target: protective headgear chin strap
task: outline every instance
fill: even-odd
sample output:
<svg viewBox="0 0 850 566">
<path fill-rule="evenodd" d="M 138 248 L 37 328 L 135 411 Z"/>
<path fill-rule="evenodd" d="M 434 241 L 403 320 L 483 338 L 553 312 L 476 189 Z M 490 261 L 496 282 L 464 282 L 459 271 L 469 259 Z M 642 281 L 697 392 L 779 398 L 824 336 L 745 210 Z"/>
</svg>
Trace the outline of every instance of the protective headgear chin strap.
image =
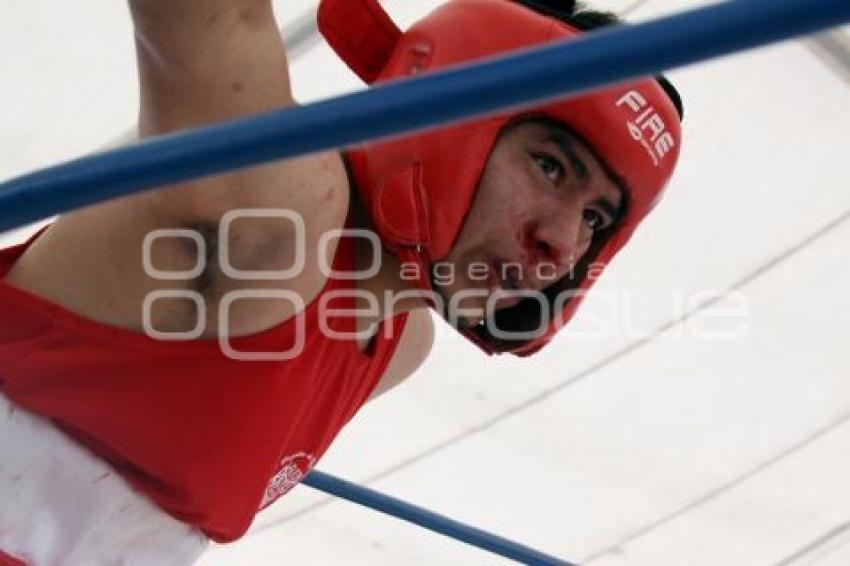
<svg viewBox="0 0 850 566">
<path fill-rule="evenodd" d="M 383 245 L 405 264 L 417 264 L 415 287 L 431 292 L 431 266 L 448 254 L 461 229 L 489 155 L 503 127 L 518 114 L 506 114 L 359 147 L 347 153 L 354 180 Z M 318 17 L 320 30 L 338 55 L 367 83 L 382 82 L 543 43 L 576 39 L 582 32 L 506 0 L 450 0 L 403 33 L 375 0 L 321 0 Z M 535 109 L 530 113 L 557 121 L 580 136 L 613 174 L 627 186 L 627 212 L 593 257 L 596 275 L 628 240 L 638 224 L 655 205 L 673 171 L 680 148 L 680 120 L 674 104 L 655 80 L 648 78 Z M 584 276 L 572 284 L 572 297 L 544 323 L 544 327 L 531 340 L 505 342 L 478 328 L 458 330 L 488 353 L 509 352 L 523 356 L 539 351 L 572 316 L 594 278 Z"/>
</svg>

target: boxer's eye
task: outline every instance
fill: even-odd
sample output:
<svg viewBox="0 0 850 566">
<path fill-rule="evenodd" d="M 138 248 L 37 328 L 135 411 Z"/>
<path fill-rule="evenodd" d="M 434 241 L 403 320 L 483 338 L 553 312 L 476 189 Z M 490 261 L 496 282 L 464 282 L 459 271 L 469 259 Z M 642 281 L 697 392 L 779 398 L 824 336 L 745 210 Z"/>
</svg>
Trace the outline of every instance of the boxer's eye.
<svg viewBox="0 0 850 566">
<path fill-rule="evenodd" d="M 535 154 L 533 158 L 540 172 L 555 185 L 559 185 L 564 176 L 564 169 L 560 162 L 555 158 L 546 154 Z"/>
<path fill-rule="evenodd" d="M 606 214 L 592 208 L 584 209 L 583 215 L 583 219 L 586 225 L 593 231 L 597 231 L 605 229 L 609 227 L 613 224 L 613 220 Z"/>
</svg>

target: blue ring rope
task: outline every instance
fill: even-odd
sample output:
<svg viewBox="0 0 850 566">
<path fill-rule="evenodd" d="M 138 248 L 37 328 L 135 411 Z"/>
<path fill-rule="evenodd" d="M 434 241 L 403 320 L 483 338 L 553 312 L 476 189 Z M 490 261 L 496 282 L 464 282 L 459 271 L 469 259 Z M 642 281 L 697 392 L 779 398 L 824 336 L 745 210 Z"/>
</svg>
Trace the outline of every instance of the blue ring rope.
<svg viewBox="0 0 850 566">
<path fill-rule="evenodd" d="M 393 516 L 466 543 L 524 564 L 539 566 L 575 566 L 568 562 L 479 529 L 464 524 L 400 500 L 313 469 L 301 482 L 311 487 Z"/>
<path fill-rule="evenodd" d="M 0 232 L 58 213 L 150 188 L 270 161 L 349 145 L 566 95 L 798 36 L 850 21 L 850 0 L 736 0 L 677 14 L 642 24 L 602 30 L 576 41 L 554 44 L 505 57 L 377 87 L 361 92 L 307 105 L 166 136 L 41 170 L 0 184 Z"/>
</svg>

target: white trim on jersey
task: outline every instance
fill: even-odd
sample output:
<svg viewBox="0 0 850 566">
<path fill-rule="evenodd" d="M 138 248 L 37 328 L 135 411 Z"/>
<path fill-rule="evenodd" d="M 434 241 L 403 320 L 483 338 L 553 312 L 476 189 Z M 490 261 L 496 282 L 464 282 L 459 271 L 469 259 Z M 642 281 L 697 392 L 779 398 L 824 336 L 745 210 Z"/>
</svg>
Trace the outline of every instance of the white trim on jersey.
<svg viewBox="0 0 850 566">
<path fill-rule="evenodd" d="M 15 406 L 0 393 L 0 531 L 0 549 L 25 561 L 29 566 L 52 565 L 84 565 L 123 564 L 129 566 L 183 566 L 194 563 L 208 545 L 208 538 L 196 528 L 176 520 L 159 509 L 143 495 L 136 492 L 105 462 L 58 430 L 51 422 Z"/>
</svg>

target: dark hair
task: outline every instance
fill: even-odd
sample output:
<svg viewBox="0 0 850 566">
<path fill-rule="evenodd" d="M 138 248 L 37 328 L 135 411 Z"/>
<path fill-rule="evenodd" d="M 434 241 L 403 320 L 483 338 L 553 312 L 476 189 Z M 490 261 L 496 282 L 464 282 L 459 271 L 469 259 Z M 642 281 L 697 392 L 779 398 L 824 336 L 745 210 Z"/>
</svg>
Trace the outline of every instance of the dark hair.
<svg viewBox="0 0 850 566">
<path fill-rule="evenodd" d="M 594 10 L 589 8 L 584 4 L 575 0 L 514 0 L 514 2 L 537 12 L 557 19 L 581 31 L 590 31 L 599 28 L 625 24 L 614 12 Z M 656 75 L 656 79 L 674 104 L 681 120 L 684 113 L 682 100 L 677 90 L 664 75 Z"/>
</svg>

